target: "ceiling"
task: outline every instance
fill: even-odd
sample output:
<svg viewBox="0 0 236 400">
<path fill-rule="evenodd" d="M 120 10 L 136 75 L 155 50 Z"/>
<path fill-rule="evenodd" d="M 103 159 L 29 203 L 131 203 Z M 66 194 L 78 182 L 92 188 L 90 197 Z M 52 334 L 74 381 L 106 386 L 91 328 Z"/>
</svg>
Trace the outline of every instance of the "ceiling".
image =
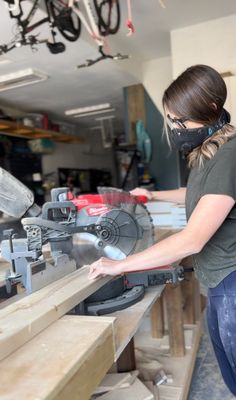
<svg viewBox="0 0 236 400">
<path fill-rule="evenodd" d="M 1 57 L 0 58 L 0 75 L 28 68 L 34 68 L 47 74 L 49 79 L 39 84 L 27 86 L 0 93 L 0 108 L 7 105 L 29 112 L 48 112 L 54 119 L 75 122 L 84 130 L 87 126 L 96 125 L 95 117 L 75 119 L 64 116 L 64 110 L 109 102 L 115 109 L 115 115 L 117 119 L 116 128 L 122 131 L 122 88 L 137 82 L 137 78 L 130 71 L 129 64 L 142 62 L 151 59 L 164 57 L 170 55 L 170 31 L 182 27 L 229 15 L 236 14 L 236 0 L 226 0 L 132 0 L 132 7 L 133 21 L 136 30 L 134 35 L 128 37 L 125 22 L 127 18 L 127 9 L 126 0 L 120 0 L 122 13 L 121 28 L 117 35 L 109 38 L 109 45 L 114 53 L 118 52 L 131 55 L 131 60 L 115 61 L 107 60 L 90 67 L 82 69 L 77 69 L 77 65 L 82 63 L 89 58 L 97 57 L 96 47 L 85 31 L 77 42 L 71 43 L 67 41 L 58 34 L 57 39 L 63 41 L 66 46 L 66 52 L 56 55 L 51 55 L 45 45 L 38 46 L 38 51 L 34 52 L 29 48 L 16 49 Z M 0 44 L 4 44 L 11 40 L 14 30 L 14 21 L 10 19 L 3 0 L 0 0 Z M 34 31 L 44 38 L 48 37 L 47 26 L 41 27 Z M 7 58 L 9 63 L 1 62 Z"/>
</svg>

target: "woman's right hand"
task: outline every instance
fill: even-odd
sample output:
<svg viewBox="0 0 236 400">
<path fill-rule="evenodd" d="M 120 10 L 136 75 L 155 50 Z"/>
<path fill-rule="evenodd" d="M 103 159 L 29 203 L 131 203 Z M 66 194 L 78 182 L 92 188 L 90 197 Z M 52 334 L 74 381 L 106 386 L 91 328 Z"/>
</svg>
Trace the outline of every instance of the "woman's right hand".
<svg viewBox="0 0 236 400">
<path fill-rule="evenodd" d="M 149 191 L 149 190 L 142 188 L 136 188 L 130 191 L 130 193 L 131 195 L 136 196 L 143 196 L 147 197 L 148 200 L 152 200 L 153 196 L 152 197 L 152 192 Z"/>
</svg>

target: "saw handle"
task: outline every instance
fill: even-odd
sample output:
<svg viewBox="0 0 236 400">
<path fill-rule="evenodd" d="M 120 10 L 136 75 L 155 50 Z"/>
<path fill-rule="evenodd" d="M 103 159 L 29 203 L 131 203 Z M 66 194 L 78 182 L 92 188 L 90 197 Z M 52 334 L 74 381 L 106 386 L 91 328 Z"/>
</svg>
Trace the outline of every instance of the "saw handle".
<svg viewBox="0 0 236 400">
<path fill-rule="evenodd" d="M 148 200 L 147 196 L 143 195 L 139 195 L 134 197 L 139 201 L 137 202 L 143 203 L 147 203 L 148 201 Z"/>
<path fill-rule="evenodd" d="M 111 201 L 116 198 L 115 197 L 113 193 L 104 195 L 100 194 L 83 194 L 76 197 L 74 197 L 72 193 L 68 191 L 68 200 L 72 201 L 77 208 L 80 209 L 93 204 L 110 204 L 109 198 L 110 196 Z M 133 196 L 138 203 L 145 203 L 149 200 L 146 196 L 142 195 L 139 195 L 137 196 Z M 120 194 L 116 192 L 117 199 L 121 198 L 122 200 L 122 194 L 120 198 Z"/>
</svg>

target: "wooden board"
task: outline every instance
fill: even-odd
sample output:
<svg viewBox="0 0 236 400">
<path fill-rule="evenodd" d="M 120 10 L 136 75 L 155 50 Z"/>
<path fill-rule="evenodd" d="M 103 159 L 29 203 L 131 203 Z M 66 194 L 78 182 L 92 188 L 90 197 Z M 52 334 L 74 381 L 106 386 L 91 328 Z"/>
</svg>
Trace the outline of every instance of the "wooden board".
<svg viewBox="0 0 236 400">
<path fill-rule="evenodd" d="M 99 397 L 100 400 L 154 400 L 154 396 L 139 379 L 136 379 L 135 381 L 130 387 L 113 390 Z"/>
<path fill-rule="evenodd" d="M 0 310 L 0 360 L 14 351 L 19 347 L 31 339 L 37 334 L 65 314 L 83 300 L 102 286 L 112 278 L 106 277 L 95 280 L 88 280 L 89 267 L 85 266 L 80 269 L 55 282 L 36 292 Z"/>
<path fill-rule="evenodd" d="M 149 348 L 151 355 L 161 363 L 165 372 L 166 373 L 172 375 L 173 381 L 172 383 L 164 384 L 159 386 L 159 392 L 160 400 L 187 400 L 193 370 L 202 330 L 201 321 L 194 325 L 185 325 L 186 331 L 192 330 L 191 343 L 186 349 L 185 355 L 182 357 L 170 357 L 169 351 L 166 347 L 166 343 L 168 342 L 168 337 L 163 336 L 163 339 L 155 339 L 139 333 L 135 337 L 135 343 L 138 349 L 142 348 L 146 350 Z"/>
<path fill-rule="evenodd" d="M 54 399 L 61 400 L 76 400 L 81 399 L 85 400 L 89 399 L 93 391 L 104 376 L 112 364 L 114 359 L 114 318 L 102 317 L 71 316 L 66 316 L 57 321 L 0 363 L 0 374 L 1 378 L 0 393 L 0 398 L 6 400 L 50 400 Z"/>
<path fill-rule="evenodd" d="M 148 389 L 153 393 L 154 399 L 155 400 L 159 400 L 159 392 L 158 388 L 155 384 L 154 385 L 152 381 L 145 381 L 143 382 Z"/>
<path fill-rule="evenodd" d="M 94 394 L 99 394 L 111 391 L 112 390 L 124 388 L 128 387 L 133 384 L 137 377 L 139 373 L 139 371 L 132 371 L 128 373 L 108 373 L 100 383 L 99 386 L 95 389 Z"/>
</svg>

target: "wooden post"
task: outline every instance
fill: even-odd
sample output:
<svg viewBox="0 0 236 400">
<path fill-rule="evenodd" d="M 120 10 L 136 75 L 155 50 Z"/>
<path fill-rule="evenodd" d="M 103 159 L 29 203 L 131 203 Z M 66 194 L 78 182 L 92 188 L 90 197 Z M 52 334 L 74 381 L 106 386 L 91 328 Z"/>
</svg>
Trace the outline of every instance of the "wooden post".
<svg viewBox="0 0 236 400">
<path fill-rule="evenodd" d="M 129 127 L 128 125 L 129 133 L 129 142 L 133 144 L 137 143 L 136 142 L 136 122 L 141 119 L 145 126 L 145 111 L 144 92 L 144 88 L 142 84 L 138 84 L 136 85 L 132 85 L 126 88 L 127 92 L 128 117 L 128 121 Z"/>
<path fill-rule="evenodd" d="M 123 351 L 117 361 L 117 372 L 128 372 L 136 369 L 135 355 L 134 348 L 134 339 L 132 338 Z"/>
<path fill-rule="evenodd" d="M 201 310 L 200 290 L 199 283 L 195 276 L 194 272 L 185 272 L 185 280 L 181 284 L 184 302 L 183 306 L 184 314 L 184 323 L 189 324 L 194 324 L 200 320 Z M 184 267 L 192 267 L 193 264 L 191 255 L 182 260 L 180 264 Z"/>
<path fill-rule="evenodd" d="M 163 300 L 162 296 L 160 296 L 153 305 L 151 311 L 151 323 L 152 337 L 155 338 L 162 338 L 164 334 L 164 317 L 163 304 Z"/>
<path fill-rule="evenodd" d="M 180 357 L 184 356 L 185 352 L 185 346 L 184 335 L 183 322 L 182 301 L 182 297 L 181 288 L 180 284 L 167 284 L 164 293 L 166 303 L 168 324 L 169 332 L 169 336 L 170 350 L 171 356 Z"/>
<path fill-rule="evenodd" d="M 185 278 L 186 280 L 181 283 L 181 285 L 183 296 L 183 313 L 184 323 L 189 324 L 195 324 L 196 321 L 195 318 L 194 291 L 194 277 L 192 273 L 188 272 L 189 273 L 185 273 Z"/>
</svg>

